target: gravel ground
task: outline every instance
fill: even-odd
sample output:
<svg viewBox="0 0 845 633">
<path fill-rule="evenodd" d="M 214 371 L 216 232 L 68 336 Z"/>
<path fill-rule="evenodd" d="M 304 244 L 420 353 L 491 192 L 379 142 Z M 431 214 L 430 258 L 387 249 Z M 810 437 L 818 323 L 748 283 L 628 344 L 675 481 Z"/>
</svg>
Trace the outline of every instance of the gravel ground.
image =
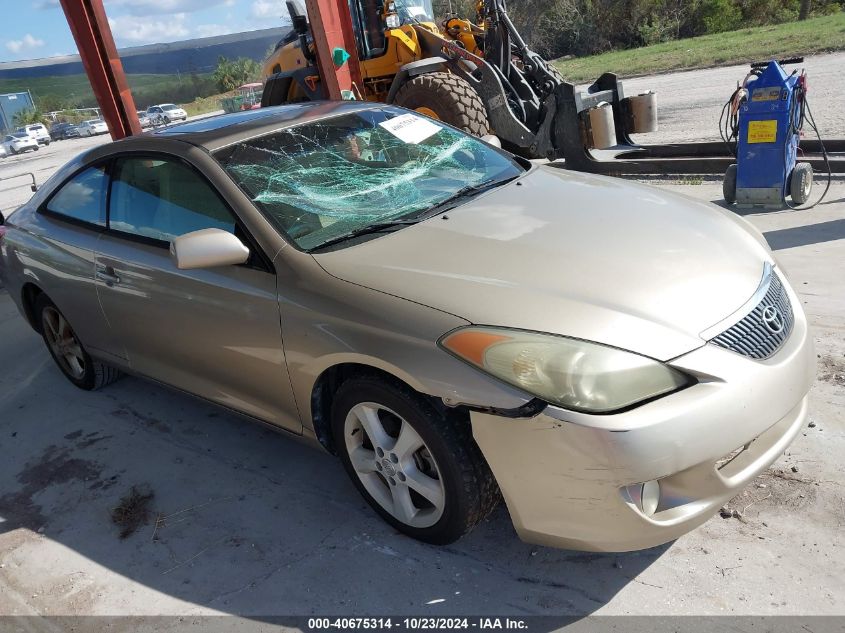
<svg viewBox="0 0 845 633">
<path fill-rule="evenodd" d="M 526 545 L 517 540 L 504 507 L 458 544 L 441 548 L 415 542 L 388 528 L 359 498 L 336 460 L 211 406 L 144 380 L 129 377 L 97 393 L 79 392 L 59 375 L 37 335 L 24 324 L 7 295 L 0 289 L 0 504 L 8 510 L 0 516 L 0 614 L 167 614 L 172 615 L 239 614 L 255 618 L 280 614 L 535 614 L 557 616 L 594 614 L 731 614 L 845 614 L 845 568 L 843 562 L 845 418 L 845 294 L 845 184 L 835 183 L 826 203 L 810 211 L 761 213 L 748 216 L 766 235 L 800 295 L 815 332 L 819 367 L 811 398 L 812 423 L 769 471 L 729 505 L 742 516 L 725 520 L 717 516 L 692 533 L 660 548 L 620 555 L 570 552 Z M 0 177 L 25 167 L 43 179 L 74 153 L 105 138 L 56 143 L 44 151 L 0 162 Z M 138 532 L 122 540 L 110 514 L 134 485 L 155 493 Z M 699 93 L 674 92 L 679 113 L 681 94 L 695 101 L 710 94 L 717 104 L 730 84 L 709 76 L 728 70 L 677 74 L 684 82 L 717 86 Z M 660 185 L 701 199 L 719 201 L 720 185 Z M 0 191 L 0 207 L 9 208 L 29 196 L 26 187 Z M 683 122 L 674 129 L 694 128 L 705 138 L 711 123 Z M 820 57 L 820 67 L 831 69 L 843 56 Z M 642 81 L 644 86 L 669 81 L 668 76 Z M 672 130 L 673 118 L 666 116 L 663 134 Z M 828 110 L 820 98 L 818 120 Z"/>
<path fill-rule="evenodd" d="M 637 136 L 636 141 L 644 143 L 663 143 L 714 140 L 719 140 L 718 118 L 722 107 L 749 69 L 747 65 L 742 65 L 637 78 L 624 81 L 627 94 L 636 94 L 650 89 L 658 93 L 659 131 Z M 845 110 L 841 91 L 845 83 L 845 52 L 825 55 L 808 57 L 802 66 L 790 66 L 786 69 L 806 68 L 808 75 L 808 99 L 823 138 L 845 138 Z"/>
</svg>

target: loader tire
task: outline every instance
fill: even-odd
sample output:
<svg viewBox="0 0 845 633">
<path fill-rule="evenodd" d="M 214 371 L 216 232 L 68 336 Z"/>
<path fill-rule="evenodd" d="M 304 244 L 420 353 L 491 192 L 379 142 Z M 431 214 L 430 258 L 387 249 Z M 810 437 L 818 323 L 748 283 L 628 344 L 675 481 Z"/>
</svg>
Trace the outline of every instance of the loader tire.
<svg viewBox="0 0 845 633">
<path fill-rule="evenodd" d="M 480 137 L 489 133 L 489 125 L 485 108 L 477 92 L 464 79 L 446 72 L 434 72 L 413 77 L 399 89 L 394 100 L 394 104 L 443 121 L 466 132 Z"/>
</svg>

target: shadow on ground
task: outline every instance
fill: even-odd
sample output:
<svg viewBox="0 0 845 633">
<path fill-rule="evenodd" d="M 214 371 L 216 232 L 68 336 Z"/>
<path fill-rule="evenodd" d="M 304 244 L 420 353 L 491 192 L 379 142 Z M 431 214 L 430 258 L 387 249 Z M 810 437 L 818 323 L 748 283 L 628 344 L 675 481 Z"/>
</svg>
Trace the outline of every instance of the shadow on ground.
<svg viewBox="0 0 845 633">
<path fill-rule="evenodd" d="M 126 378 L 100 392 L 86 393 L 71 387 L 53 366 L 39 340 L 10 309 L 9 297 L 0 291 L 0 324 L 8 337 L 2 342 L 5 357 L 17 359 L 0 375 L 0 443 L 5 457 L 0 463 L 0 542 L 25 533 L 63 546 L 99 565 L 93 589 L 104 600 L 132 590 L 121 576 L 173 598 L 228 613 L 252 616 L 327 614 L 508 614 L 583 615 L 597 610 L 664 553 L 666 547 L 622 555 L 571 552 L 528 546 L 517 539 L 504 506 L 459 543 L 440 548 L 411 541 L 380 521 L 358 496 L 336 459 L 207 404 L 140 379 Z M 154 492 L 148 521 L 123 540 L 109 515 L 132 486 L 144 485 Z M 157 596 L 136 588 L 139 597 L 117 604 L 127 611 L 155 613 Z M 58 556 L 46 575 L 58 581 L 81 565 L 76 557 Z M 60 591 L 52 602 L 57 612 L 68 613 Z M 42 599 L 49 599 L 50 588 L 42 589 Z M 10 586 L 21 594 L 30 588 Z M 87 604 L 79 594 L 75 604 Z M 31 547 L 44 548 L 42 539 Z"/>
</svg>

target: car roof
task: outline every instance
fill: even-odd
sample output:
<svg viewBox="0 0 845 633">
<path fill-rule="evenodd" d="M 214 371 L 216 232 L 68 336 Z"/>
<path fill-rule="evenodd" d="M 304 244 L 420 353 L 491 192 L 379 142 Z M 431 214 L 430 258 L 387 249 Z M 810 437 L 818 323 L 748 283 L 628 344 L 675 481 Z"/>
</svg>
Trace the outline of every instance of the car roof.
<svg viewBox="0 0 845 633">
<path fill-rule="evenodd" d="M 132 149 L 132 145 L 151 138 L 180 140 L 213 151 L 232 144 L 281 129 L 341 114 L 367 110 L 394 108 L 381 104 L 373 104 L 361 101 L 317 101 L 248 110 L 209 117 L 171 126 L 134 137 L 129 137 L 113 144 L 115 152 Z"/>
</svg>

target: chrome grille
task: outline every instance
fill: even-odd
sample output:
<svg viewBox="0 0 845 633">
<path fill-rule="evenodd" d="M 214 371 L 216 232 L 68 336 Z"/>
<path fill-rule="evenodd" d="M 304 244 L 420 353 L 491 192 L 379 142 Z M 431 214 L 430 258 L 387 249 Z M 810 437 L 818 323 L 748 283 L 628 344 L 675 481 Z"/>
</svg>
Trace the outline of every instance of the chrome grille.
<svg viewBox="0 0 845 633">
<path fill-rule="evenodd" d="M 791 333 L 794 321 L 793 311 L 786 291 L 777 273 L 773 270 L 769 278 L 769 286 L 762 299 L 749 313 L 738 322 L 709 341 L 718 346 L 755 359 L 766 359 L 778 350 Z M 782 327 L 779 332 L 771 326 L 777 314 L 782 321 Z"/>
</svg>

